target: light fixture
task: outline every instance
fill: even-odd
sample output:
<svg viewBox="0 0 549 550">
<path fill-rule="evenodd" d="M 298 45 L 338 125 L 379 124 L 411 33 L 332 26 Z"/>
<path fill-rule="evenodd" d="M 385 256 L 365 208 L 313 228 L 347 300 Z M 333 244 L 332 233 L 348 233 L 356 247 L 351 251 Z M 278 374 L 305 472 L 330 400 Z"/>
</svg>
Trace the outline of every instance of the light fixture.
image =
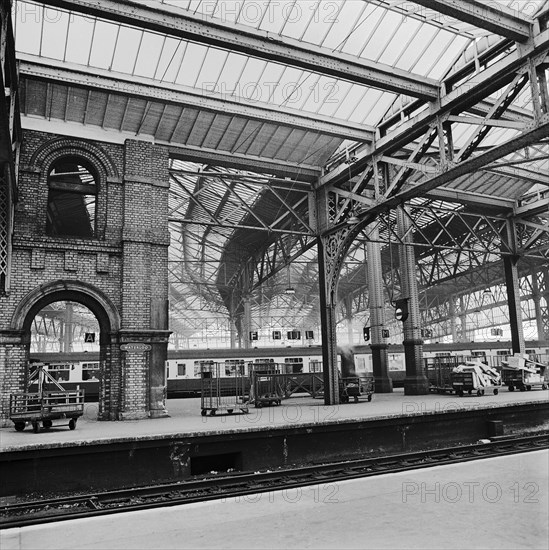
<svg viewBox="0 0 549 550">
<path fill-rule="evenodd" d="M 490 288 L 486 288 L 483 292 L 483 296 L 487 296 L 486 297 L 492 296 L 492 292 Z"/>
<path fill-rule="evenodd" d="M 290 264 L 288 264 L 287 267 L 287 276 L 288 282 L 287 287 L 285 290 L 285 294 L 290 295 L 294 295 L 295 293 L 295 288 L 291 285 L 290 272 Z"/>
</svg>

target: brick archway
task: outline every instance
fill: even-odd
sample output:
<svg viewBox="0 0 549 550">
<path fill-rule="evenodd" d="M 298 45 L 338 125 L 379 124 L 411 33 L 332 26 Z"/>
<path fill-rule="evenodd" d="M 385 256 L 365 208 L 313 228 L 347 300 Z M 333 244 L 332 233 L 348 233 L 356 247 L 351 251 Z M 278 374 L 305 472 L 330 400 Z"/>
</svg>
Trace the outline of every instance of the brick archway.
<svg viewBox="0 0 549 550">
<path fill-rule="evenodd" d="M 56 301 L 74 301 L 82 304 L 89 308 L 98 320 L 103 339 L 108 335 L 119 332 L 120 326 L 120 316 L 114 304 L 100 291 L 91 285 L 80 281 L 70 280 L 58 280 L 41 285 L 27 294 L 19 303 L 15 309 L 12 318 L 10 329 L 16 331 L 30 332 L 30 326 L 35 316 L 44 306 Z"/>
<path fill-rule="evenodd" d="M 91 285 L 80 281 L 58 280 L 40 286 L 34 289 L 23 298 L 15 309 L 12 317 L 10 329 L 13 334 L 19 334 L 21 347 L 19 371 L 12 374 L 18 377 L 18 382 L 13 381 L 12 385 L 18 384 L 22 391 L 27 375 L 26 371 L 30 352 L 31 328 L 33 320 L 40 310 L 51 303 L 61 301 L 70 301 L 79 303 L 87 307 L 95 316 L 99 324 L 100 333 L 99 338 L 100 349 L 99 356 L 101 374 L 99 396 L 99 418 L 107 420 L 117 418 L 119 405 L 118 406 L 117 390 L 120 386 L 120 372 L 112 366 L 118 364 L 119 344 L 120 315 L 113 303 L 100 291 Z"/>
</svg>

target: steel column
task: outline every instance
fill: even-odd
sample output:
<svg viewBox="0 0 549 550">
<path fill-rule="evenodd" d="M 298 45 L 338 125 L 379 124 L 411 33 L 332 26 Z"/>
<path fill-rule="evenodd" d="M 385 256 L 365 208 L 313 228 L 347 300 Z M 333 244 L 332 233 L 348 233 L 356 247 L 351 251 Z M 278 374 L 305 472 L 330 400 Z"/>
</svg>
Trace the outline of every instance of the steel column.
<svg viewBox="0 0 549 550">
<path fill-rule="evenodd" d="M 388 374 L 388 357 L 387 346 L 381 332 L 385 322 L 385 303 L 383 289 L 383 282 L 381 258 L 381 246 L 379 240 L 379 228 L 377 224 L 373 224 L 368 234 L 367 249 L 367 261 L 368 285 L 371 326 L 371 339 L 372 359 L 375 388 L 375 393 L 389 393 L 393 391 L 392 381 Z"/>
<path fill-rule="evenodd" d="M 451 330 L 452 342 L 455 343 L 459 342 L 458 336 L 456 320 L 455 296 L 451 295 L 448 301 L 449 305 L 449 314 L 450 318 Z"/>
<path fill-rule="evenodd" d="M 423 341 L 420 336 L 420 328 L 421 322 L 419 306 L 419 300 L 415 264 L 415 255 L 412 240 L 411 225 L 409 219 L 404 210 L 405 206 L 398 206 L 397 211 L 397 229 L 400 239 L 403 244 L 399 245 L 399 256 L 401 275 L 402 298 L 408 298 L 408 317 L 404 322 L 404 338 L 403 343 L 405 350 L 406 374 L 404 385 L 406 395 L 417 395 L 429 393 L 429 387 L 424 368 L 422 350 Z"/>
<path fill-rule="evenodd" d="M 503 260 L 507 293 L 509 316 L 511 332 L 512 348 L 513 353 L 525 353 L 525 346 L 522 322 L 522 315 L 520 303 L 520 290 L 517 264 L 518 260 L 518 256 L 505 256 Z"/>
<path fill-rule="evenodd" d="M 319 237 L 318 243 L 319 279 L 321 332 L 322 341 L 324 392 L 324 401 L 326 405 L 338 404 L 339 400 L 337 356 L 336 317 L 334 294 L 334 285 L 331 270 L 328 269 L 325 255 L 328 253 L 328 249 L 330 237 Z"/>
<path fill-rule="evenodd" d="M 536 318 L 538 333 L 538 339 L 543 340 L 549 339 L 549 270 L 545 267 L 541 268 L 533 274 L 533 287 Z"/>
<path fill-rule="evenodd" d="M 251 326 L 251 299 L 249 295 L 246 295 L 243 299 L 243 308 L 244 312 L 243 325 L 243 335 L 244 349 L 249 349 L 251 346 L 250 336 Z"/>
</svg>

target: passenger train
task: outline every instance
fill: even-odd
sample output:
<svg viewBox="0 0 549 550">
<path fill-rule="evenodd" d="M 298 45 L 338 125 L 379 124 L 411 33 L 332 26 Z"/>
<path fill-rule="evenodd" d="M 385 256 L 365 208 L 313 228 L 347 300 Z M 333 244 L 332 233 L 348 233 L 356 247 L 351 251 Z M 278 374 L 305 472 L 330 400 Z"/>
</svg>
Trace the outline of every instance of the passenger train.
<svg viewBox="0 0 549 550">
<path fill-rule="evenodd" d="M 167 385 L 167 397 L 172 398 L 200 396 L 201 369 L 208 368 L 215 364 L 220 369 L 219 376 L 248 376 L 251 365 L 264 364 L 276 365 L 279 372 L 293 374 L 322 372 L 322 347 L 318 346 L 238 349 L 185 350 L 169 350 L 166 363 Z M 98 398 L 100 369 L 98 353 L 82 352 L 65 354 L 55 353 L 30 353 L 31 369 L 33 361 L 45 363 L 50 374 L 67 390 L 78 388 L 85 389 L 86 400 L 90 401 Z M 512 352 L 511 341 L 497 342 L 477 342 L 453 344 L 423 344 L 423 356 L 425 361 L 437 357 L 457 356 L 462 360 L 479 359 L 490 366 L 498 367 Z M 357 345 L 350 347 L 338 347 L 338 367 L 344 376 L 372 372 L 372 352 L 369 345 Z M 405 374 L 404 349 L 402 345 L 388 345 L 388 369 L 394 387 L 402 387 Z M 526 352 L 531 359 L 543 363 L 549 363 L 549 341 L 528 341 L 526 345 Z"/>
</svg>

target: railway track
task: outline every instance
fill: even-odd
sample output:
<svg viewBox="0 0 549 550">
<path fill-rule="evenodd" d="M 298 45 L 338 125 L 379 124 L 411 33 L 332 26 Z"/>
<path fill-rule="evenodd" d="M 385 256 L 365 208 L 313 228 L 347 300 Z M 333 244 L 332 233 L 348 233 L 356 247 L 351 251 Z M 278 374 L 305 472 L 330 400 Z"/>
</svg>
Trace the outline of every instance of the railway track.
<svg viewBox="0 0 549 550">
<path fill-rule="evenodd" d="M 529 436 L 493 438 L 489 441 L 472 445 L 354 460 L 261 472 L 237 472 L 225 475 L 188 480 L 180 482 L 74 496 L 31 501 L 0 506 L 0 529 L 22 527 L 51 522 L 146 509 L 157 507 L 178 505 L 223 498 L 234 498 L 240 496 L 312 485 L 321 482 L 325 484 L 346 480 L 398 472 L 532 451 L 549 448 L 549 432 Z"/>
</svg>

